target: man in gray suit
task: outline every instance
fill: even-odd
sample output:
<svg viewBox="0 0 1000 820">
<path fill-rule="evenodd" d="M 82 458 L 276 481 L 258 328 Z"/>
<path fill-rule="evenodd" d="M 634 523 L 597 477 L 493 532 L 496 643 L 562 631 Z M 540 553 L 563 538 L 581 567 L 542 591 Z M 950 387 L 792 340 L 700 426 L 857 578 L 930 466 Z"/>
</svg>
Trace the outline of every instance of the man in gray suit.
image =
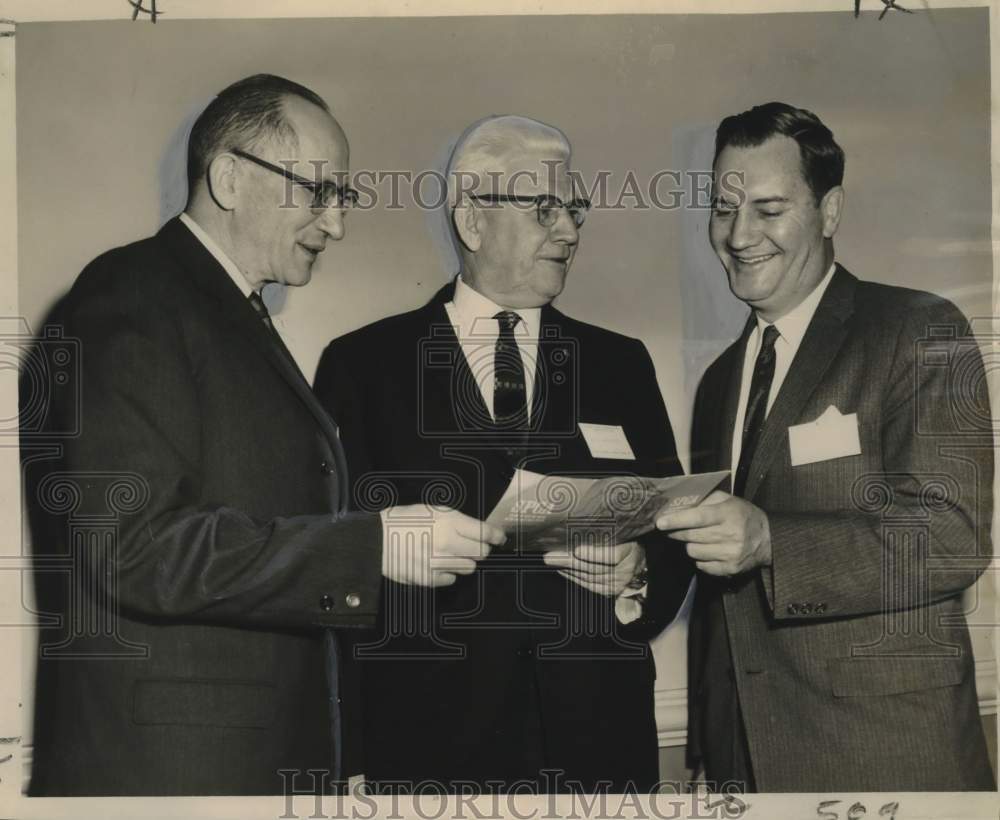
<svg viewBox="0 0 1000 820">
<path fill-rule="evenodd" d="M 691 626 L 690 751 L 710 780 L 742 782 L 748 791 L 986 790 L 995 788 L 977 707 L 972 653 L 961 597 L 990 562 L 992 431 L 981 355 L 965 318 L 951 302 L 927 293 L 861 281 L 834 261 L 833 238 L 842 214 L 844 154 L 828 128 L 811 112 L 772 102 L 723 120 L 717 130 L 710 237 L 735 294 L 753 310 L 741 337 L 709 367 L 699 387 L 694 412 L 692 459 L 696 471 L 732 468 L 732 494 L 718 492 L 698 508 L 662 515 L 657 525 L 682 541 L 701 572 Z"/>
</svg>

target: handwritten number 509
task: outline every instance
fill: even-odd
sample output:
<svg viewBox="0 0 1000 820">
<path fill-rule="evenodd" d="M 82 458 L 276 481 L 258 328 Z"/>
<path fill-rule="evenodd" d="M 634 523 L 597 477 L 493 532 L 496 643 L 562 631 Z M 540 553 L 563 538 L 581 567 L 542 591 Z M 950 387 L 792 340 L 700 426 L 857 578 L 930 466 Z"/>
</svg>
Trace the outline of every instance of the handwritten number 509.
<svg viewBox="0 0 1000 820">
<path fill-rule="evenodd" d="M 817 807 L 817 815 L 820 820 L 841 820 L 838 811 L 832 808 L 843 802 L 839 800 L 831 800 L 819 803 Z M 899 805 L 898 801 L 884 804 L 878 811 L 878 817 L 887 820 L 895 820 Z M 846 814 L 846 820 L 860 820 L 867 816 L 867 809 L 861 802 L 851 805 Z"/>
</svg>

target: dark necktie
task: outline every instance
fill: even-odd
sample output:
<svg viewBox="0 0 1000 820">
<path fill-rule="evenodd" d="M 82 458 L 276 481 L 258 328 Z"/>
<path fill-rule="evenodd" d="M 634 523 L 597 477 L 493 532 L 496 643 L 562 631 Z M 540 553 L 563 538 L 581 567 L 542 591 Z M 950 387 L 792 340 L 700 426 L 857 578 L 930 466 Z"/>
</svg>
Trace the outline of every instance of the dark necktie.
<svg viewBox="0 0 1000 820">
<path fill-rule="evenodd" d="M 249 301 L 255 312 L 271 333 L 276 333 L 268 310 L 259 292 L 253 290 L 249 297 Z"/>
<path fill-rule="evenodd" d="M 774 325 L 768 325 L 764 330 L 762 344 L 757 356 L 752 377 L 744 421 L 740 457 L 733 485 L 733 494 L 739 496 L 743 495 L 753 455 L 765 422 L 768 399 L 775 371 L 775 344 L 779 334 Z"/>
<path fill-rule="evenodd" d="M 251 305 L 255 312 L 267 329 L 282 355 L 291 366 L 294 371 L 304 380 L 305 378 L 291 354 L 285 345 L 280 335 L 274 326 L 267 308 L 259 292 L 253 291 L 248 298 Z"/>
<path fill-rule="evenodd" d="M 500 430 L 517 431 L 527 430 L 528 425 L 525 373 L 523 363 L 514 334 L 514 329 L 522 317 L 512 311 L 503 311 L 493 316 L 499 322 L 499 333 L 495 348 L 493 408 L 496 425 Z"/>
</svg>

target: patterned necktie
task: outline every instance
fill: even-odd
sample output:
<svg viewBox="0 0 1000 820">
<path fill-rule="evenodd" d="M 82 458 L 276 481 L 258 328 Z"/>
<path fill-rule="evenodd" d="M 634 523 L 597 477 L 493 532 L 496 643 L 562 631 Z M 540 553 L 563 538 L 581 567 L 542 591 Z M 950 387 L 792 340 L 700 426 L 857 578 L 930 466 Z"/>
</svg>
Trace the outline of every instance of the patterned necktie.
<svg viewBox="0 0 1000 820">
<path fill-rule="evenodd" d="M 281 354 L 299 376 L 305 381 L 305 378 L 277 330 L 274 326 L 267 308 L 259 292 L 253 291 L 248 298 L 251 305 L 255 312 L 267 329 L 272 338 L 275 342 Z"/>
<path fill-rule="evenodd" d="M 774 325 L 768 325 L 764 330 L 762 344 L 756 359 L 749 393 L 744 421 L 740 457 L 733 485 L 733 494 L 739 496 L 743 495 L 753 455 L 766 419 L 766 408 L 775 370 L 775 345 L 779 333 Z"/>
<path fill-rule="evenodd" d="M 253 290 L 249 297 L 249 301 L 255 312 L 271 333 L 276 333 L 268 310 L 259 292 Z"/>
<path fill-rule="evenodd" d="M 501 311 L 494 316 L 499 325 L 499 333 L 495 348 L 494 367 L 494 389 L 493 402 L 494 418 L 498 428 L 510 431 L 522 431 L 528 428 L 525 370 L 514 334 L 514 329 L 521 318 L 515 311 Z"/>
</svg>

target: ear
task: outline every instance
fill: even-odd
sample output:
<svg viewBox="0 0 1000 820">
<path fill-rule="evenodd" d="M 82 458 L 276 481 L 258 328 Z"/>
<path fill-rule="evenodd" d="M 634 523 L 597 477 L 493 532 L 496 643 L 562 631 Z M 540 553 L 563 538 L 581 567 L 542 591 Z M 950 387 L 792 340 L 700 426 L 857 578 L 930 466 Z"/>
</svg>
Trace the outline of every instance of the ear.
<svg viewBox="0 0 1000 820">
<path fill-rule="evenodd" d="M 832 238 L 838 229 L 844 202 L 844 189 L 840 186 L 835 186 L 825 193 L 820 203 L 823 221 L 823 236 L 828 239 Z"/>
<path fill-rule="evenodd" d="M 210 194 L 219 207 L 227 211 L 233 210 L 237 204 L 238 194 L 238 176 L 235 155 L 224 153 L 216 156 L 209 165 L 207 173 L 207 182 Z"/>
<path fill-rule="evenodd" d="M 452 215 L 453 224 L 457 235 L 463 246 L 473 253 L 480 249 L 482 242 L 482 215 L 467 196 L 454 208 Z"/>
</svg>

